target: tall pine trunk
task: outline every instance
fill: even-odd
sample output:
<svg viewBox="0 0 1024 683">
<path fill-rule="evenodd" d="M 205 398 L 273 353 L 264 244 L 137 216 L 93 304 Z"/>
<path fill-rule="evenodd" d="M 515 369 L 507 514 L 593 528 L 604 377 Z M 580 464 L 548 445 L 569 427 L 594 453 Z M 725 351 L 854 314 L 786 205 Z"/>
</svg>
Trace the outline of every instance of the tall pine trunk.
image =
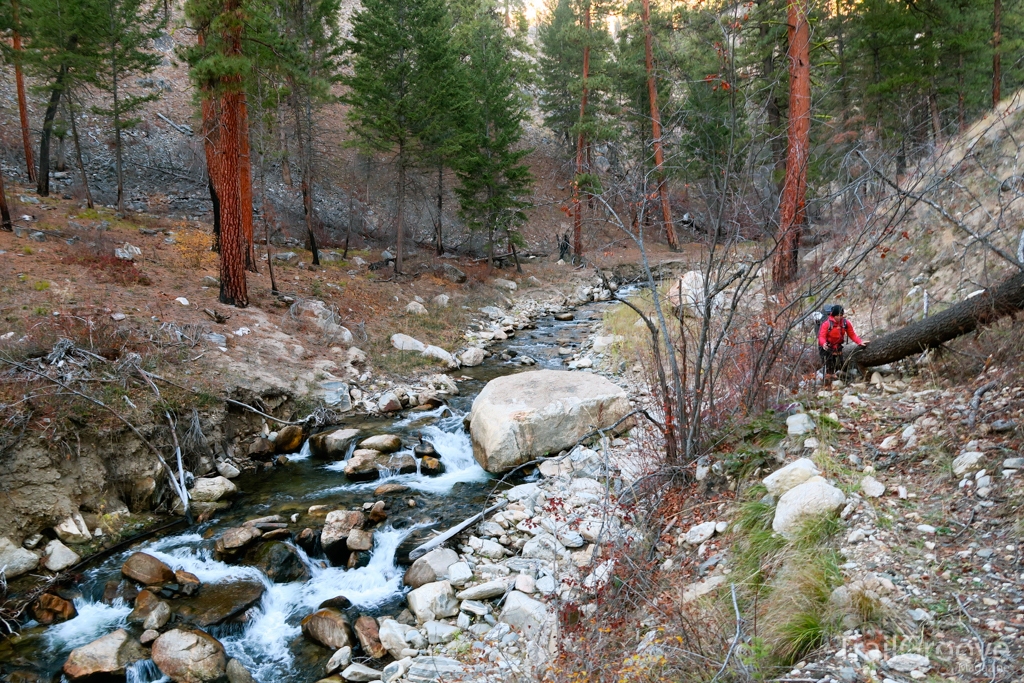
<svg viewBox="0 0 1024 683">
<path fill-rule="evenodd" d="M 80 140 L 77 130 L 73 93 L 69 92 L 67 97 L 68 111 L 71 125 L 77 163 L 86 198 L 87 208 L 91 209 L 94 208 L 94 204 L 82 155 Z"/>
<path fill-rule="evenodd" d="M 315 211 L 313 192 L 312 163 L 312 136 L 306 127 L 312 123 L 308 120 L 304 121 L 303 109 L 299 100 L 299 93 L 294 81 L 291 79 L 292 91 L 292 106 L 294 111 L 301 176 L 300 184 L 305 221 L 307 229 L 307 243 L 312 253 L 312 264 L 320 265 L 318 245 L 316 235 L 319 228 Z"/>
<path fill-rule="evenodd" d="M 65 78 L 67 77 L 67 66 L 62 64 L 59 68 L 58 75 L 51 91 L 50 98 L 44 116 L 43 129 L 40 138 L 40 150 L 39 167 L 37 179 L 37 193 L 41 196 L 49 196 L 49 179 L 50 145 L 54 119 L 62 96 Z"/>
<path fill-rule="evenodd" d="M 20 34 L 16 27 L 12 34 L 12 48 L 15 54 L 14 63 L 17 94 L 23 146 L 29 181 L 36 182 L 37 178 L 31 143 L 25 84 L 20 62 L 20 54 L 22 50 L 22 43 Z M 17 0 L 12 0 L 12 17 L 14 26 L 18 27 L 20 23 L 19 18 L 19 6 Z"/>
<path fill-rule="evenodd" d="M 245 308 L 248 304 L 246 273 L 246 252 L 241 215 L 240 176 L 239 113 L 236 99 L 229 93 L 218 98 L 209 109 L 213 117 L 208 126 L 208 135 L 212 140 L 213 156 L 207 158 L 209 173 L 219 206 L 220 220 L 220 302 Z"/>
<path fill-rule="evenodd" d="M 242 229 L 247 270 L 254 273 L 258 272 L 254 248 L 252 169 L 249 139 L 249 127 L 246 96 L 244 92 L 236 94 L 239 110 L 239 138 L 240 154 L 239 161 L 240 175 L 239 179 Z"/>
<path fill-rule="evenodd" d="M 588 0 L 584 10 L 584 21 L 585 39 L 583 55 L 582 84 L 582 89 L 580 109 L 580 129 L 577 142 L 576 169 L 576 179 L 573 185 L 574 226 L 573 231 L 573 245 L 574 255 L 581 258 L 582 252 L 582 206 L 580 194 L 579 179 L 583 172 L 586 141 L 583 125 L 587 105 L 590 52 L 591 7 Z"/>
<path fill-rule="evenodd" d="M 11 232 L 13 229 L 10 213 L 7 201 L 6 193 L 2 171 L 0 168 L 0 230 Z"/>
<path fill-rule="evenodd" d="M 788 35 L 788 54 L 790 82 L 789 118 L 786 169 L 780 212 L 780 233 L 773 265 L 773 284 L 776 289 L 783 287 L 794 280 L 797 275 L 800 237 L 806 220 L 805 206 L 807 182 L 807 167 L 809 152 L 810 106 L 811 91 L 809 51 L 808 0 L 789 0 L 787 9 Z"/>
<path fill-rule="evenodd" d="M 396 245 L 395 264 L 394 269 L 396 274 L 401 274 L 403 268 L 404 218 L 404 207 L 406 176 L 405 140 L 398 142 L 398 187 L 396 231 Z"/>
<path fill-rule="evenodd" d="M 1001 98 L 1001 71 L 1000 54 L 1001 32 L 1001 0 L 994 0 L 993 7 L 993 70 L 992 93 L 992 104 L 993 108 L 997 106 Z"/>
<path fill-rule="evenodd" d="M 111 64 L 113 111 L 113 120 L 115 132 L 115 165 L 117 184 L 116 204 L 118 213 L 125 214 L 124 201 L 124 183 L 122 149 L 122 138 L 118 82 L 117 49 L 116 45 L 111 45 Z M 116 35 L 115 18 L 111 7 L 111 36 Z"/>
<path fill-rule="evenodd" d="M 655 157 L 656 178 L 658 183 L 658 190 L 668 246 L 672 249 L 677 250 L 679 246 L 674 227 L 663 167 L 664 159 L 661 136 L 661 123 L 658 101 L 657 87 L 653 67 L 652 33 L 650 23 L 650 0 L 643 0 L 642 5 L 645 40 L 645 64 L 652 125 L 652 141 Z"/>
<path fill-rule="evenodd" d="M 443 164 L 438 162 L 437 187 L 437 220 L 435 226 L 435 249 L 437 257 L 444 255 L 443 238 L 443 191 L 444 187 L 443 180 Z"/>
</svg>

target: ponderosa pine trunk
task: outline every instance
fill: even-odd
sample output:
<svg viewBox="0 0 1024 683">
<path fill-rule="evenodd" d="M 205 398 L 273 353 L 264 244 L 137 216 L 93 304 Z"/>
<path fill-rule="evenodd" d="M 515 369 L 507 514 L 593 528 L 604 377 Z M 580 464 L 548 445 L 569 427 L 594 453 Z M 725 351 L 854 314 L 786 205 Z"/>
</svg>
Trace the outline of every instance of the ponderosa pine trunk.
<svg viewBox="0 0 1024 683">
<path fill-rule="evenodd" d="M 239 179 L 242 228 L 245 252 L 246 266 L 249 272 L 258 273 L 257 264 L 254 248 L 253 200 L 248 118 L 246 97 L 244 92 L 237 94 L 239 110 L 239 138 L 240 154 L 239 161 L 240 175 Z"/>
<path fill-rule="evenodd" d="M 13 228 L 11 217 L 7 201 L 2 169 L 0 169 L 0 230 L 11 232 Z"/>
<path fill-rule="evenodd" d="M 590 50 L 591 8 L 588 0 L 584 9 L 584 18 L 585 40 L 583 54 L 582 81 L 582 88 L 580 110 L 580 129 L 577 142 L 576 169 L 576 177 L 573 187 L 574 222 L 573 233 L 573 244 L 574 256 L 582 260 L 582 211 L 581 192 L 579 184 L 580 177 L 583 173 L 586 141 L 583 125 L 588 99 L 588 86 Z"/>
<path fill-rule="evenodd" d="M 788 54 L 790 81 L 789 117 L 786 169 L 780 211 L 780 222 L 778 244 L 774 259 L 772 276 L 774 288 L 778 289 L 792 282 L 797 276 L 800 237 L 806 220 L 805 208 L 807 180 L 807 166 L 809 151 L 810 105 L 811 90 L 809 49 L 808 0 L 789 0 L 787 12 L 788 30 Z"/>
<path fill-rule="evenodd" d="M 292 91 L 291 100 L 295 118 L 296 128 L 296 135 L 301 173 L 300 185 L 304 215 L 307 231 L 307 243 L 312 254 L 312 265 L 320 265 L 318 245 L 316 235 L 319 227 L 314 205 L 312 170 L 312 135 L 307 133 L 312 121 L 306 120 L 306 127 L 303 123 L 304 117 L 295 81 L 291 80 Z"/>
<path fill-rule="evenodd" d="M 443 191 L 444 187 L 443 182 L 443 164 L 438 163 L 437 192 L 437 221 L 435 225 L 435 251 L 437 256 L 441 256 L 444 254 L 443 239 Z"/>
<path fill-rule="evenodd" d="M 242 308 L 248 305 L 246 274 L 246 250 L 243 231 L 239 176 L 240 176 L 239 114 L 236 97 L 230 92 L 218 98 L 210 109 L 214 116 L 210 126 L 214 152 L 213 157 L 207 159 L 209 174 L 219 203 L 220 223 L 220 302 Z"/>
<path fill-rule="evenodd" d="M 1024 270 L 1013 275 L 994 287 L 987 289 L 984 293 L 966 300 L 934 315 L 895 331 L 871 342 L 867 347 L 856 348 L 844 354 L 844 365 L 866 368 L 894 362 L 937 346 L 1024 309 Z"/>
<path fill-rule="evenodd" d="M 37 180 L 37 193 L 41 196 L 45 197 L 49 196 L 49 173 L 50 141 L 52 133 L 54 119 L 63 93 L 64 81 L 67 75 L 67 66 L 62 64 L 59 68 L 57 77 L 51 92 L 50 98 L 44 116 L 43 130 L 40 139 L 40 145 L 39 166 Z"/>
<path fill-rule="evenodd" d="M 90 188 L 81 150 L 80 139 L 78 135 L 74 105 L 73 93 L 69 92 L 67 97 L 68 111 L 71 125 L 77 163 L 86 198 L 87 208 L 91 209 L 94 208 L 94 203 Z"/>
<path fill-rule="evenodd" d="M 645 62 L 652 128 L 652 143 L 655 159 L 655 172 L 658 185 L 658 190 L 667 242 L 671 249 L 677 250 L 679 246 L 674 226 L 664 170 L 664 157 L 661 137 L 662 133 L 656 80 L 654 75 L 652 33 L 650 22 L 650 0 L 642 0 L 642 7 L 645 38 Z"/>
<path fill-rule="evenodd" d="M 22 139 L 29 182 L 36 182 L 37 177 L 31 144 L 27 103 L 23 72 L 20 63 L 20 54 L 22 50 L 22 40 L 19 32 L 16 28 L 12 33 L 12 48 L 15 54 L 14 63 L 17 95 Z M 19 6 L 17 0 L 12 0 L 12 13 L 13 23 L 15 27 L 19 26 Z"/>
<path fill-rule="evenodd" d="M 404 204 L 406 177 L 406 169 L 405 148 L 404 141 L 400 141 L 398 145 L 398 186 L 397 209 L 396 232 L 396 249 L 394 270 L 396 274 L 401 274 L 403 267 L 404 219 Z"/>
</svg>

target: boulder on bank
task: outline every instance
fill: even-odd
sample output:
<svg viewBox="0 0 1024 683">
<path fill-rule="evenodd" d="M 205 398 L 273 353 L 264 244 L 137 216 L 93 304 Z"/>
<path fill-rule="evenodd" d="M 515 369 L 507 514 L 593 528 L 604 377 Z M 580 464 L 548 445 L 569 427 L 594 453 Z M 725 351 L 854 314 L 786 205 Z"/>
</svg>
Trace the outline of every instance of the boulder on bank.
<svg viewBox="0 0 1024 683">
<path fill-rule="evenodd" d="M 223 646 L 218 640 L 200 630 L 173 629 L 161 635 L 152 645 L 151 657 L 160 671 L 178 683 L 203 683 L 220 679 L 226 675 L 227 660 Z"/>
<path fill-rule="evenodd" d="M 359 436 L 361 431 L 357 429 L 342 428 L 318 433 L 309 438 L 310 452 L 314 457 L 335 460 L 345 459 L 349 449 Z"/>
<path fill-rule="evenodd" d="M 17 546 L 6 537 L 0 537 L 0 567 L 5 567 L 5 575 L 7 579 L 12 579 L 33 570 L 38 566 L 40 559 L 36 553 Z"/>
<path fill-rule="evenodd" d="M 376 450 L 362 448 L 355 451 L 350 459 L 346 462 L 344 470 L 346 476 L 352 481 L 365 481 L 379 478 L 381 470 L 385 469 L 403 474 L 416 473 L 416 460 L 410 455 L 405 455 L 382 453 Z"/>
<path fill-rule="evenodd" d="M 228 479 L 222 476 L 208 478 L 200 478 L 196 479 L 193 487 L 189 493 L 190 499 L 194 502 L 215 502 L 226 496 L 236 493 L 238 489 L 236 485 Z"/>
<path fill-rule="evenodd" d="M 786 492 L 778 501 L 772 527 L 778 533 L 788 540 L 795 538 L 804 524 L 813 518 L 834 512 L 846 502 L 845 494 L 822 477 L 814 476 Z"/>
<path fill-rule="evenodd" d="M 474 401 L 470 415 L 470 430 L 476 459 L 485 470 L 494 473 L 504 472 L 532 459 L 573 446 L 585 435 L 598 428 L 609 428 L 628 414 L 632 409 L 625 391 L 607 379 L 596 374 L 563 371 L 539 370 L 500 377 L 489 382 Z M 619 426 L 620 431 L 629 427 L 627 423 Z"/>
<path fill-rule="evenodd" d="M 146 655 L 141 645 L 123 629 L 119 629 L 72 651 L 63 667 L 63 672 L 70 681 L 124 677 L 126 667 L 138 660 L 145 659 Z"/>
<path fill-rule="evenodd" d="M 280 430 L 274 443 L 275 454 L 290 453 L 298 450 L 302 444 L 303 436 L 303 431 L 302 427 L 295 425 L 287 425 Z"/>
</svg>

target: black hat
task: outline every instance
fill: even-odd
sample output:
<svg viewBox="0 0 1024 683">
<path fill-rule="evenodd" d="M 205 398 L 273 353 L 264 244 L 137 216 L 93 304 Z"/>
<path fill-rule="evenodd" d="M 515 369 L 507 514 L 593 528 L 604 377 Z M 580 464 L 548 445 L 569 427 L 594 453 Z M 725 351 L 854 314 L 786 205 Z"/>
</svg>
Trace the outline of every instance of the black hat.
<svg viewBox="0 0 1024 683">
<path fill-rule="evenodd" d="M 832 306 L 831 315 L 836 316 L 841 315 L 845 312 L 843 306 L 837 304 Z"/>
</svg>

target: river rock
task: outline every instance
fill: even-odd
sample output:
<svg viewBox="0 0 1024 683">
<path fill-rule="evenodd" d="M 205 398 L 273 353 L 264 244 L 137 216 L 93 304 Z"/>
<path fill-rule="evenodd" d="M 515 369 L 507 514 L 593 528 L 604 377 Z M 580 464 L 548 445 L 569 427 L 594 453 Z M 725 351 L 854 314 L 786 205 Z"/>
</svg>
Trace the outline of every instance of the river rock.
<svg viewBox="0 0 1024 683">
<path fill-rule="evenodd" d="M 314 457 L 335 460 L 344 459 L 348 454 L 349 449 L 361 434 L 361 430 L 345 428 L 322 432 L 309 437 L 310 452 Z"/>
<path fill-rule="evenodd" d="M 465 666 L 458 661 L 450 658 L 438 656 L 422 656 L 414 659 L 408 669 L 407 676 L 410 681 L 453 680 L 461 680 L 461 676 L 465 670 Z"/>
<path fill-rule="evenodd" d="M 777 497 L 782 495 L 789 490 L 815 476 L 819 475 L 820 471 L 811 459 L 802 458 L 790 463 L 770 474 L 762 481 L 770 494 Z"/>
<path fill-rule="evenodd" d="M 407 596 L 408 606 L 420 624 L 445 617 L 452 617 L 458 614 L 459 608 L 451 585 L 447 580 L 426 584 L 411 591 Z"/>
<path fill-rule="evenodd" d="M 364 615 L 358 618 L 354 626 L 354 632 L 364 652 L 371 657 L 375 659 L 379 659 L 385 656 L 387 652 L 380 639 L 377 621 L 372 616 Z"/>
<path fill-rule="evenodd" d="M 407 351 L 411 352 L 422 353 L 427 346 L 409 335 L 398 333 L 391 336 L 391 342 L 393 347 L 400 351 Z"/>
<path fill-rule="evenodd" d="M 523 593 L 514 590 L 508 594 L 498 620 L 518 629 L 528 637 L 534 637 L 548 620 L 548 612 L 544 603 L 536 600 Z"/>
<path fill-rule="evenodd" d="M 437 360 L 444 364 L 450 369 L 454 369 L 459 367 L 459 363 L 452 354 L 445 350 L 434 345 L 427 345 L 421 355 L 425 357 Z"/>
<path fill-rule="evenodd" d="M 291 453 L 297 451 L 301 446 L 303 438 L 303 430 L 301 426 L 295 425 L 287 425 L 278 431 L 274 446 L 275 453 L 281 454 L 286 453 Z"/>
<path fill-rule="evenodd" d="M 374 450 L 361 448 L 355 451 L 352 456 L 345 464 L 344 472 L 349 479 L 355 481 L 366 481 L 379 478 L 382 469 L 396 471 L 402 474 L 416 473 L 416 462 L 412 455 L 406 454 L 387 454 Z"/>
<path fill-rule="evenodd" d="M 443 463 L 438 458 L 427 456 L 419 459 L 419 470 L 421 475 L 428 476 L 438 476 L 444 473 L 445 467 Z"/>
<path fill-rule="evenodd" d="M 155 609 L 157 605 L 163 602 L 154 592 L 144 589 L 138 593 L 135 599 L 133 611 L 128 615 L 127 620 L 130 622 L 144 622 L 151 612 Z"/>
<path fill-rule="evenodd" d="M 201 583 L 197 576 L 189 572 L 181 570 L 175 570 L 175 581 L 178 585 L 180 594 L 186 596 L 192 596 L 199 590 Z"/>
<path fill-rule="evenodd" d="M 173 570 L 161 560 L 149 554 L 141 552 L 136 552 L 131 555 L 122 566 L 121 573 L 143 585 L 151 586 L 175 582 L 175 577 Z"/>
<path fill-rule="evenodd" d="M 815 476 L 786 492 L 778 501 L 772 526 L 773 530 L 790 540 L 795 538 L 803 524 L 814 517 L 832 512 L 844 505 L 846 500 L 842 491 L 828 483 L 823 477 Z"/>
<path fill-rule="evenodd" d="M 469 420 L 475 458 L 487 471 L 495 473 L 505 472 L 531 459 L 574 446 L 581 437 L 595 429 L 608 428 L 629 413 L 631 408 L 625 391 L 600 375 L 565 371 L 541 370 L 519 373 L 497 378 L 488 383 L 474 401 Z"/>
<path fill-rule="evenodd" d="M 226 677 L 227 658 L 223 647 L 219 641 L 201 630 L 183 629 L 173 629 L 161 635 L 152 645 L 151 656 L 158 669 L 177 683 L 204 683 Z"/>
<path fill-rule="evenodd" d="M 482 364 L 486 356 L 484 350 L 476 347 L 471 347 L 458 356 L 461 364 L 466 367 L 473 367 Z"/>
<path fill-rule="evenodd" d="M 353 529 L 362 527 L 365 523 L 365 516 L 361 511 L 341 510 L 336 510 L 328 513 L 321 535 L 321 545 L 326 553 L 331 553 L 339 546 L 344 545 L 349 535 Z"/>
<path fill-rule="evenodd" d="M 210 478 L 200 478 L 196 479 L 193 487 L 189 492 L 189 496 L 193 502 L 215 502 L 226 496 L 236 493 L 238 490 L 237 486 L 225 477 L 221 476 Z"/>
<path fill-rule="evenodd" d="M 77 512 L 66 518 L 53 528 L 59 540 L 65 543 L 76 544 L 86 543 L 92 540 L 92 536 L 81 514 Z"/>
<path fill-rule="evenodd" d="M 437 548 L 427 553 L 413 562 L 405 574 L 404 579 L 405 584 L 415 589 L 426 584 L 443 580 L 448 577 L 448 571 L 451 566 L 459 561 L 457 553 L 453 550 L 446 548 Z"/>
<path fill-rule="evenodd" d="M 227 460 L 222 460 L 217 462 L 216 467 L 217 473 L 228 479 L 233 479 L 240 476 L 241 472 L 235 464 Z"/>
<path fill-rule="evenodd" d="M 364 449 L 370 449 L 384 453 L 393 453 L 398 451 L 402 448 L 402 443 L 399 436 L 387 434 L 378 435 L 372 436 L 359 442 L 359 448 Z"/>
<path fill-rule="evenodd" d="M 259 461 L 268 461 L 274 456 L 274 443 L 268 439 L 261 437 L 257 437 L 250 445 L 248 449 L 248 454 L 250 458 Z"/>
<path fill-rule="evenodd" d="M 229 683 L 257 683 L 252 675 L 239 660 L 233 658 L 228 660 L 226 667 L 226 675 Z"/>
<path fill-rule="evenodd" d="M 241 615 L 260 600 L 265 590 L 264 584 L 254 579 L 242 579 L 234 581 L 207 584 L 200 593 L 195 596 L 173 600 L 172 610 L 179 620 L 200 627 L 205 627 L 223 623 Z"/>
<path fill-rule="evenodd" d="M 254 527 L 247 527 L 243 526 L 229 529 L 222 534 L 215 542 L 215 549 L 218 553 L 231 555 L 239 552 L 246 546 L 254 540 L 262 536 L 262 532 L 258 529 Z"/>
<path fill-rule="evenodd" d="M 341 674 L 343 679 L 357 683 L 364 683 L 370 681 L 381 680 L 381 672 L 365 665 L 357 663 L 353 663 L 344 669 Z"/>
<path fill-rule="evenodd" d="M 171 616 L 171 611 L 169 605 L 163 601 L 159 601 L 150 612 L 143 623 L 142 629 L 147 630 L 159 630 L 168 622 Z"/>
<path fill-rule="evenodd" d="M 246 562 L 256 567 L 265 573 L 274 583 L 283 583 L 308 580 L 310 575 L 299 554 L 292 546 L 280 541 L 269 541 L 261 544 L 249 550 L 246 555 Z"/>
<path fill-rule="evenodd" d="M 381 644 L 394 658 L 399 659 L 402 651 L 408 647 L 405 635 L 412 627 L 400 623 L 393 619 L 385 618 L 379 624 L 378 636 Z"/>
<path fill-rule="evenodd" d="M 44 593 L 38 597 L 31 607 L 32 617 L 44 626 L 69 620 L 77 616 L 77 611 L 72 602 L 50 593 Z"/>
<path fill-rule="evenodd" d="M 378 409 L 383 413 L 387 413 L 400 411 L 402 408 L 402 402 L 394 392 L 390 391 L 383 393 L 379 398 L 377 404 Z"/>
<path fill-rule="evenodd" d="M 909 673 L 916 670 L 923 673 L 927 671 L 932 667 L 929 658 L 923 655 L 912 653 L 907 653 L 891 657 L 887 662 L 888 666 L 893 670 L 905 673 Z"/>
<path fill-rule="evenodd" d="M 304 635 L 312 640 L 333 650 L 337 650 L 344 647 L 352 645 L 351 628 L 347 618 L 340 610 L 332 608 L 324 608 L 313 613 L 304 618 L 301 623 L 301 628 Z"/>
<path fill-rule="evenodd" d="M 38 554 L 14 544 L 8 537 L 0 537 L 0 567 L 5 567 L 5 575 L 7 579 L 12 579 L 35 569 L 39 564 L 40 559 Z"/>
<path fill-rule="evenodd" d="M 63 667 L 63 672 L 71 682 L 93 677 L 97 679 L 117 677 L 124 678 L 127 665 L 146 658 L 145 652 L 140 644 L 123 629 L 119 629 L 72 651 Z"/>
<path fill-rule="evenodd" d="M 508 579 L 503 578 L 490 581 L 464 589 L 455 596 L 460 600 L 485 600 L 499 597 L 504 595 L 512 582 Z"/>
<path fill-rule="evenodd" d="M 373 547 L 374 533 L 372 530 L 352 529 L 346 541 L 347 549 L 354 551 L 368 551 Z"/>
<path fill-rule="evenodd" d="M 54 572 L 59 572 L 80 562 L 80 556 L 66 546 L 59 540 L 56 539 L 49 542 L 46 546 L 43 553 L 43 563 L 46 568 Z"/>
<path fill-rule="evenodd" d="M 521 553 L 523 558 L 533 558 L 551 562 L 568 558 L 568 552 L 556 538 L 547 532 L 542 532 L 526 542 L 523 547 Z"/>
<path fill-rule="evenodd" d="M 346 667 L 351 663 L 352 657 L 352 648 L 348 645 L 337 650 L 330 658 L 325 668 L 326 672 L 330 674 L 338 670 Z"/>
<path fill-rule="evenodd" d="M 409 487 L 403 484 L 391 483 L 387 483 L 379 486 L 374 490 L 374 496 L 379 497 L 379 496 L 402 493 L 408 491 Z"/>
<path fill-rule="evenodd" d="M 375 525 L 385 521 L 387 518 L 386 506 L 384 501 L 378 500 L 373 505 L 367 514 L 370 524 Z"/>
</svg>

